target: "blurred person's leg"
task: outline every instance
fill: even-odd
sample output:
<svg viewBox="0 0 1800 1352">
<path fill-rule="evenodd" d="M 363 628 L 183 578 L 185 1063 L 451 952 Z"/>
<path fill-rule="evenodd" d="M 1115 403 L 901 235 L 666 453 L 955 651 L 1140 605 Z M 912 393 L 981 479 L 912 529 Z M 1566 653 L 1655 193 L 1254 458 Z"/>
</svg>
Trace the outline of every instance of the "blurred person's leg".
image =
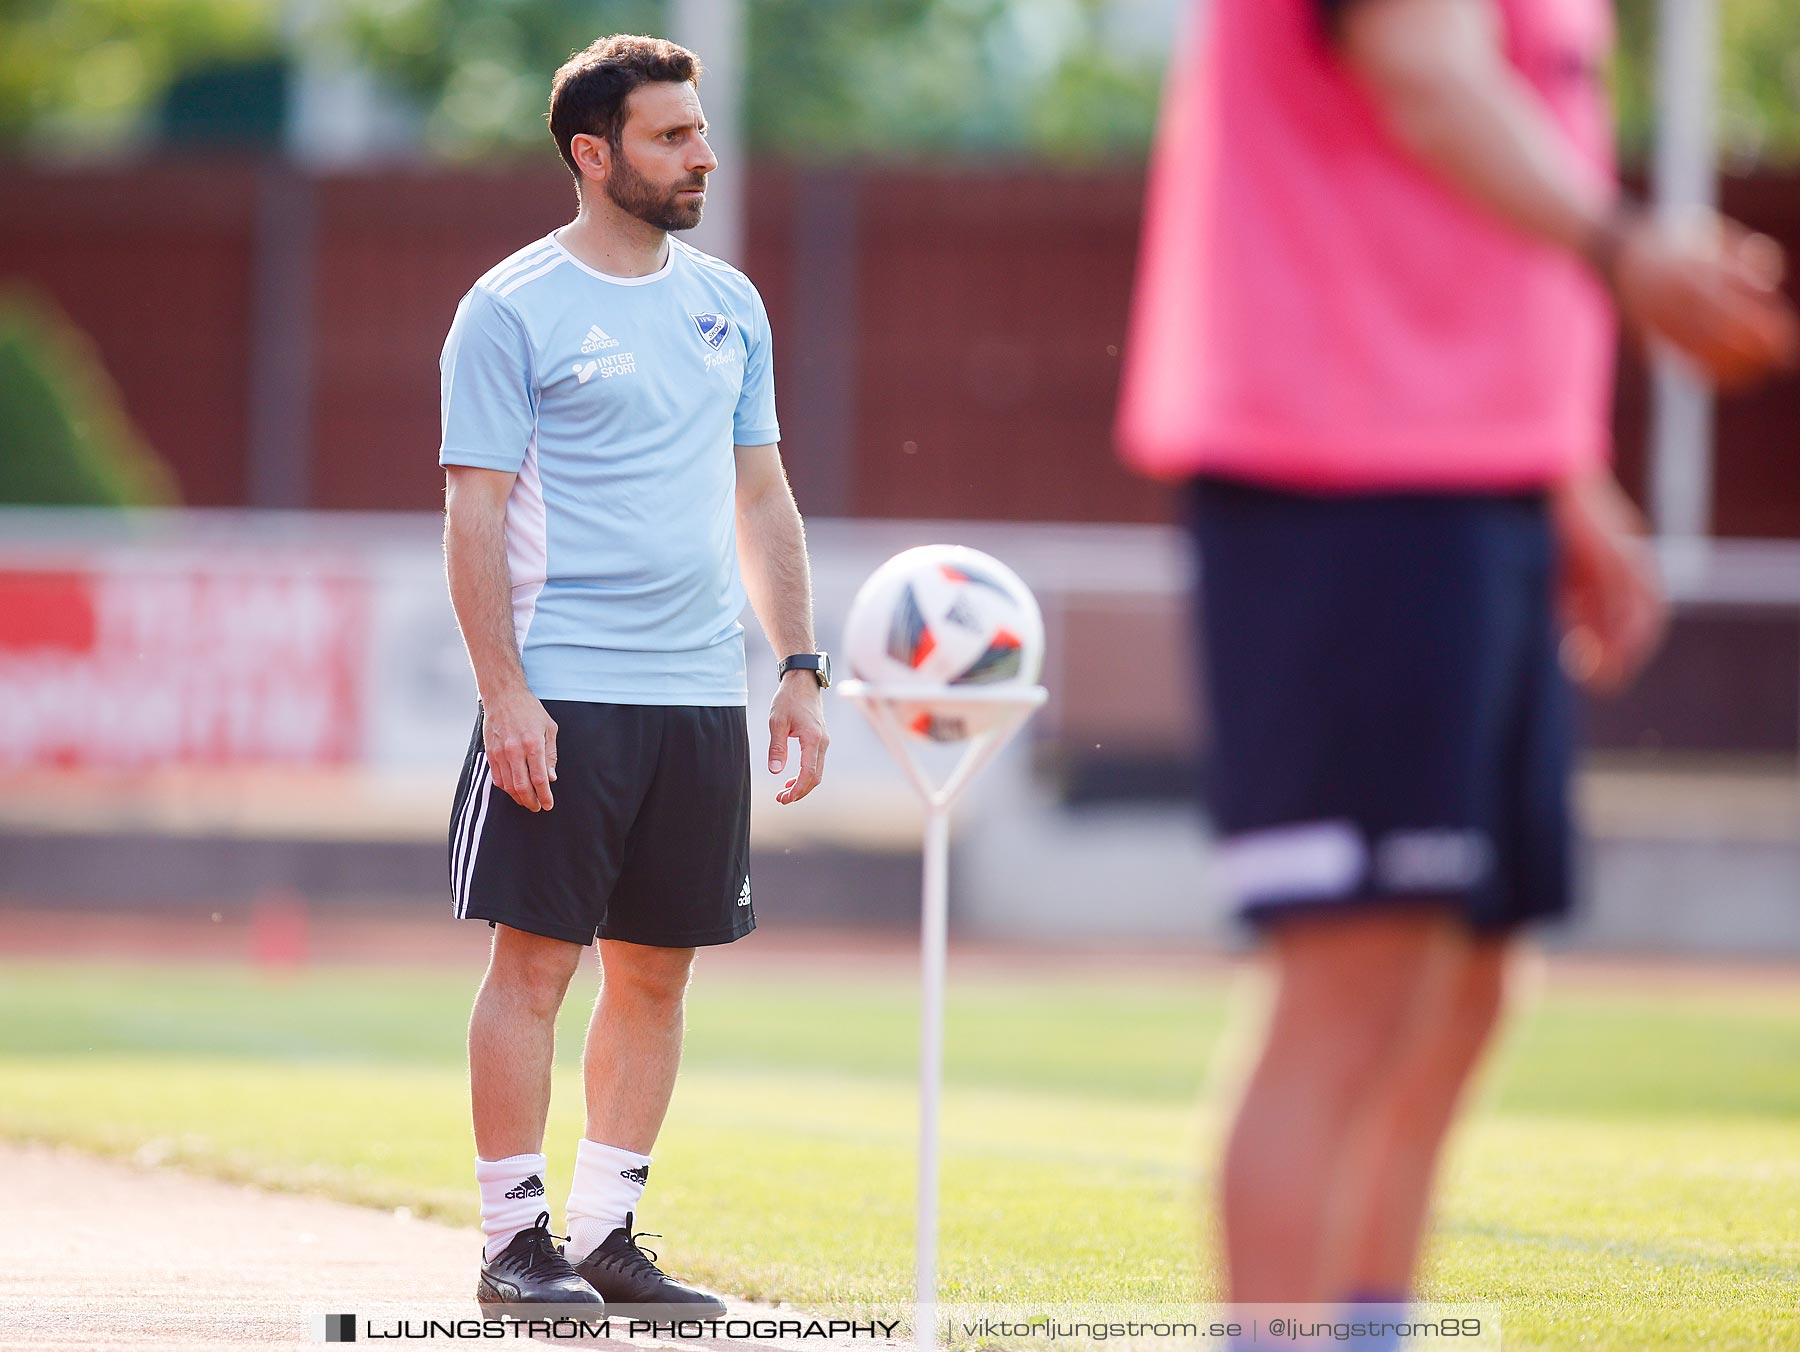
<svg viewBox="0 0 1800 1352">
<path fill-rule="evenodd" d="M 1231 1298 L 1242 1301 L 1340 1301 L 1349 1272 L 1341 1250 L 1345 1172 L 1385 1169 L 1362 1144 L 1388 1115 L 1390 1080 L 1418 1075 L 1430 1090 L 1403 1134 L 1434 1141 L 1427 1158 L 1396 1136 L 1422 1214 L 1437 1146 L 1493 1015 L 1489 1014 L 1407 1070 L 1417 1033 L 1441 1023 L 1470 934 L 1499 934 L 1566 908 L 1568 719 L 1551 618 L 1552 553 L 1542 499 L 1469 495 L 1312 495 L 1212 481 L 1198 482 L 1192 501 L 1211 741 L 1209 797 L 1221 839 L 1220 873 L 1239 914 L 1269 937 L 1281 987 L 1267 1042 L 1230 1139 L 1222 1182 Z"/>
<path fill-rule="evenodd" d="M 1221 1184 L 1229 1294 L 1234 1302 L 1322 1302 L 1336 1295 L 1327 1266 L 1328 1217 L 1354 1135 L 1409 1041 L 1437 952 L 1455 941 L 1455 916 L 1431 906 L 1421 909 L 1369 909 L 1341 915 L 1293 916 L 1269 927 L 1278 990 L 1264 1045 L 1238 1110 L 1226 1149 Z"/>
<path fill-rule="evenodd" d="M 1413 1036 L 1375 1095 L 1339 1184 L 1336 1198 L 1338 1243 L 1334 1243 L 1332 1293 L 1359 1301 L 1402 1304 L 1410 1297 L 1441 1151 L 1468 1085 L 1500 1022 L 1509 944 L 1502 938 L 1481 938 L 1460 947 L 1431 996 L 1430 1009 L 1415 1020 Z"/>
<path fill-rule="evenodd" d="M 472 1110 L 487 1256 L 491 1259 L 546 1209 L 542 1147 L 550 1098 L 555 1019 L 582 952 L 582 946 L 496 924 L 489 965 L 476 998 L 468 1038 Z"/>
<path fill-rule="evenodd" d="M 1559 635 L 1552 603 L 1553 550 L 1534 530 L 1524 537 L 1522 573 L 1510 580 L 1519 604 L 1516 633 L 1503 660 L 1514 674 L 1503 698 L 1471 702 L 1471 718 L 1485 713 L 1499 747 L 1480 770 L 1492 801 L 1489 830 L 1495 855 L 1491 884 L 1475 894 L 1468 918 L 1477 925 L 1436 997 L 1440 1011 L 1418 1025 L 1422 1038 L 1405 1053 L 1368 1124 L 1357 1166 L 1346 1174 L 1340 1198 L 1337 1296 L 1396 1306 L 1409 1299 L 1428 1222 L 1432 1190 L 1442 1149 L 1474 1073 L 1500 1024 L 1511 935 L 1530 920 L 1558 918 L 1569 911 L 1571 817 L 1569 790 L 1575 734 L 1571 692 L 1559 658 Z"/>
</svg>

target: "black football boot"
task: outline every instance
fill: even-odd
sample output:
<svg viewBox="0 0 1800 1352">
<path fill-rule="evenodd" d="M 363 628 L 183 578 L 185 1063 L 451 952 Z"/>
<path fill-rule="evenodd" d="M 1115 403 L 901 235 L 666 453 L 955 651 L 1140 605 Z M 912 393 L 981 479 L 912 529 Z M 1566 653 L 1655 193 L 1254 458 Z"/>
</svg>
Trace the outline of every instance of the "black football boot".
<svg viewBox="0 0 1800 1352">
<path fill-rule="evenodd" d="M 636 1241 L 642 1237 L 662 1237 L 647 1233 L 632 1235 L 633 1215 L 628 1214 L 624 1226 L 614 1230 L 598 1248 L 575 1265 L 575 1272 L 606 1300 L 608 1309 L 624 1317 L 660 1320 L 718 1318 L 727 1312 L 723 1300 L 673 1279 L 656 1267 L 654 1250 L 646 1252 Z"/>
<path fill-rule="evenodd" d="M 604 1313 L 604 1302 L 589 1283 L 579 1276 L 548 1229 L 549 1212 L 540 1213 L 535 1225 L 519 1232 L 494 1259 L 483 1263 L 475 1297 L 485 1312 L 513 1313 L 512 1306 L 534 1317 L 547 1313 L 545 1306 L 568 1307 L 575 1317 L 594 1318 Z"/>
</svg>

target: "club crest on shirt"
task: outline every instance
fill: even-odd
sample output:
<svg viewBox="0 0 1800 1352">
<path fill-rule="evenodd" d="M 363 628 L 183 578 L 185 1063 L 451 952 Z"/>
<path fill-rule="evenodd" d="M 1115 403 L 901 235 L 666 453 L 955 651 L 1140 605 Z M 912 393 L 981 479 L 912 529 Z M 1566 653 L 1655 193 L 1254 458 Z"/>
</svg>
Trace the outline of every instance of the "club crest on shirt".
<svg viewBox="0 0 1800 1352">
<path fill-rule="evenodd" d="M 715 350 L 719 350 L 730 330 L 730 321 L 722 315 L 708 312 L 691 315 L 703 340 Z"/>
</svg>

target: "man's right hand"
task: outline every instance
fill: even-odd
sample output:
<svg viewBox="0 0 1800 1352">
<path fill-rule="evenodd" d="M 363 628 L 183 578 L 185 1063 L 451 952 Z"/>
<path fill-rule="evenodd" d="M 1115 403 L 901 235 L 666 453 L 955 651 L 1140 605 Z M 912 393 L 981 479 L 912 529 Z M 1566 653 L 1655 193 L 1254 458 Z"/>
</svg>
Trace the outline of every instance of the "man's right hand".
<svg viewBox="0 0 1800 1352">
<path fill-rule="evenodd" d="M 484 745 L 494 783 L 520 805 L 531 811 L 550 811 L 554 804 L 550 785 L 556 778 L 556 725 L 540 701 L 521 685 L 492 699 L 483 698 L 483 723 Z"/>
<path fill-rule="evenodd" d="M 1715 214 L 1704 211 L 1685 224 L 1669 225 L 1644 216 L 1628 224 L 1619 235 L 1610 274 L 1621 312 L 1629 323 L 1678 349 L 1718 386 L 1727 390 L 1743 388 L 1777 371 L 1792 369 L 1800 355 L 1800 329 L 1793 306 L 1780 291 L 1785 261 L 1776 242 Z"/>
</svg>

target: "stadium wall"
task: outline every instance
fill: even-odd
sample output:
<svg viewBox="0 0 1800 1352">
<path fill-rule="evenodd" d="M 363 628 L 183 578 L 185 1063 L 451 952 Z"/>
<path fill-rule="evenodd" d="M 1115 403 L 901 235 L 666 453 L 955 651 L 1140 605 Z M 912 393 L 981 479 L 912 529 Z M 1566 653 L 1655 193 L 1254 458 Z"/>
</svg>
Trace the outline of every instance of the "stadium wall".
<svg viewBox="0 0 1800 1352">
<path fill-rule="evenodd" d="M 476 697 L 442 582 L 435 514 L 37 511 L 0 510 L 0 914 L 13 907 L 230 907 L 273 894 L 427 917 L 441 914 L 444 824 Z M 1189 792 L 1207 735 L 1194 719 L 1187 617 L 1190 565 L 1177 533 L 1160 527 L 814 519 L 810 529 L 821 640 L 835 650 L 854 590 L 882 560 L 906 546 L 947 539 L 985 549 L 1015 566 L 1045 607 L 1050 702 L 958 809 L 955 922 L 963 934 L 1042 942 L 1225 936 L 1204 838 Z M 1630 697 L 1593 710 L 1582 798 L 1592 837 L 1584 865 L 1590 908 L 1577 940 L 1590 946 L 1800 953 L 1792 906 L 1800 884 L 1800 545 L 1738 542 L 1664 558 L 1680 604 L 1672 641 Z M 865 721 L 834 696 L 828 785 L 794 808 L 774 804 L 774 780 L 759 777 L 751 818 L 758 888 L 772 919 L 811 925 L 909 927 L 916 918 L 920 811 L 914 795 Z M 774 659 L 751 624 L 747 636 L 753 712 L 772 697 Z"/>
<path fill-rule="evenodd" d="M 46 291 L 92 336 L 143 432 L 176 471 L 190 505 L 395 510 L 431 508 L 437 501 L 435 358 L 459 294 L 491 263 L 569 216 L 570 188 L 558 170 L 474 168 L 307 176 L 292 167 L 212 160 L 59 171 L 9 165 L 0 221 L 0 278 Z M 1109 436 L 1139 217 L 1141 174 L 1010 168 L 815 168 L 756 165 L 743 264 L 761 286 L 775 326 L 788 458 L 803 507 L 816 516 L 1132 522 L 1167 520 L 1168 498 L 1115 466 Z M 1793 419 L 1800 379 L 1791 378 L 1719 410 L 1716 522 L 1723 535 L 1800 537 L 1800 465 Z M 1800 252 L 1800 175 L 1727 180 L 1725 207 Z M 1621 370 L 1616 444 L 1628 484 L 1643 480 L 1645 377 L 1629 342 Z"/>
</svg>

